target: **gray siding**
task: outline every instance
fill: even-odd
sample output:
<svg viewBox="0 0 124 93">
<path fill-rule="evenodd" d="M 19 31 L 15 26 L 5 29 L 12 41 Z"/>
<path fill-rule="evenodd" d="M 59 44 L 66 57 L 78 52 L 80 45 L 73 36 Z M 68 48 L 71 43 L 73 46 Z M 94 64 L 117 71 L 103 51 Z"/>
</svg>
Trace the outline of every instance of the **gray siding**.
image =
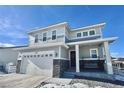
<svg viewBox="0 0 124 93">
<path fill-rule="evenodd" d="M 99 57 L 104 57 L 103 52 L 103 46 L 99 47 L 98 46 L 98 51 Z"/>
<path fill-rule="evenodd" d="M 90 49 L 93 48 L 97 48 L 98 50 L 98 56 L 101 58 L 103 58 L 103 54 L 102 47 L 100 46 L 96 46 L 92 45 L 94 46 L 80 46 L 79 49 L 79 55 L 80 59 L 85 58 L 90 58 Z M 69 50 L 75 50 L 75 47 L 71 47 L 73 48 L 69 48 Z"/>
<path fill-rule="evenodd" d="M 98 50 L 98 55 L 101 59 L 103 56 L 103 54 L 102 47 L 98 46 L 87 46 L 85 47 L 80 47 L 80 59 L 85 58 L 90 58 L 90 49 L 95 48 L 99 49 Z"/>
<path fill-rule="evenodd" d="M 101 36 L 102 35 L 100 26 L 99 28 L 87 29 L 83 30 L 71 31 L 70 31 L 69 35 L 70 39 L 76 39 L 77 37 L 77 33 L 79 33 L 79 32 L 83 35 L 83 32 L 88 32 L 92 30 L 95 30 L 96 34 L 96 35 L 100 35 Z M 82 37 L 83 37 L 84 36 L 82 36 Z"/>
<path fill-rule="evenodd" d="M 63 47 L 61 47 L 61 57 L 64 58 L 68 59 L 68 49 L 67 49 Z"/>
<path fill-rule="evenodd" d="M 90 49 L 95 48 L 99 49 L 98 50 L 98 56 L 102 58 L 103 56 L 103 54 L 102 47 L 96 46 L 88 46 L 84 47 L 80 47 L 80 53 L 79 51 L 80 55 L 80 59 L 85 58 L 90 58 Z"/>
<path fill-rule="evenodd" d="M 51 28 L 47 30 L 43 30 L 33 34 L 29 35 L 29 45 L 32 46 L 37 45 L 41 45 L 45 43 L 54 43 L 61 42 L 65 42 L 65 37 L 64 39 L 65 35 L 65 27 L 63 26 L 59 26 L 55 28 Z M 52 40 L 52 31 L 53 31 L 56 30 L 56 34 L 57 38 L 56 40 Z M 47 34 L 47 41 L 43 42 L 45 41 L 42 41 L 43 35 L 42 35 L 45 31 Z M 33 42 L 35 41 L 35 35 L 38 35 L 39 41 L 38 39 L 38 43 Z"/>
</svg>

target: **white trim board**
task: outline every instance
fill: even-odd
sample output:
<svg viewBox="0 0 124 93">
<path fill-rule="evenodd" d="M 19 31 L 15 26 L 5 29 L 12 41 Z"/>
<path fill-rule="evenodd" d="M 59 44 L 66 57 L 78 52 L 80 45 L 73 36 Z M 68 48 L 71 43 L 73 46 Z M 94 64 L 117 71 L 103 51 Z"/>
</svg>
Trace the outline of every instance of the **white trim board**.
<svg viewBox="0 0 124 93">
<path fill-rule="evenodd" d="M 60 23 L 52 25 L 46 27 L 40 28 L 40 27 L 35 29 L 31 29 L 33 30 L 27 33 L 29 34 L 38 32 L 42 32 L 42 30 L 44 30 L 52 28 L 58 26 L 65 25 L 65 26 L 69 23 L 65 22 L 61 22 L 63 23 Z"/>
<path fill-rule="evenodd" d="M 47 47 L 60 46 L 64 46 L 65 48 L 69 48 L 68 45 L 65 44 L 60 42 L 61 43 L 52 43 L 40 45 L 36 45 L 27 47 L 22 48 L 24 47 L 20 48 L 16 48 L 13 50 L 19 50 L 32 49 L 36 49 L 46 47 L 47 49 Z"/>
<path fill-rule="evenodd" d="M 76 31 L 85 29 L 89 29 L 95 27 L 103 26 L 107 23 L 102 23 L 93 25 L 87 26 L 85 26 L 80 28 L 74 29 L 72 29 L 72 31 Z"/>
<path fill-rule="evenodd" d="M 116 40 L 118 37 L 111 37 L 113 38 L 108 38 L 100 39 L 92 40 L 84 41 L 80 41 L 76 42 L 66 43 L 67 45 L 71 45 L 82 44 L 86 44 L 95 43 L 99 43 L 106 42 L 106 41 L 110 43 Z"/>
</svg>

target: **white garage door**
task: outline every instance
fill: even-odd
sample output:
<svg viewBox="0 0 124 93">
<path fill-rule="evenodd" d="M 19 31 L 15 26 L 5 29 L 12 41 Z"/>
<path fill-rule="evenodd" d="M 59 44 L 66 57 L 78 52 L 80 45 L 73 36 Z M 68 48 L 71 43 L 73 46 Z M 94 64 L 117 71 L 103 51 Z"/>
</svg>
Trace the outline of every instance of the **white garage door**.
<svg viewBox="0 0 124 93">
<path fill-rule="evenodd" d="M 21 64 L 21 68 L 20 72 L 22 73 L 31 74 L 43 75 L 48 76 L 52 76 L 53 66 L 54 51 L 44 51 L 40 52 L 36 52 L 38 53 L 34 52 L 23 53 L 22 63 Z"/>
</svg>

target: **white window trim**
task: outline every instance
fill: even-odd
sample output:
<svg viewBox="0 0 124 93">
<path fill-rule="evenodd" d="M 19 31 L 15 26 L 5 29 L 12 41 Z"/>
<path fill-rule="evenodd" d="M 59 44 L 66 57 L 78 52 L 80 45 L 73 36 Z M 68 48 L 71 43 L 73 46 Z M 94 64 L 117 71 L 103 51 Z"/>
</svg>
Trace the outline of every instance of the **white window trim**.
<svg viewBox="0 0 124 93">
<path fill-rule="evenodd" d="M 47 41 L 47 32 L 44 32 L 43 31 L 42 36 L 42 41 L 45 42 Z M 43 41 L 44 36 L 43 35 L 45 33 L 46 33 L 46 41 Z"/>
<path fill-rule="evenodd" d="M 92 59 L 92 51 L 91 53 L 92 50 L 96 50 L 97 57 L 98 59 L 98 48 L 91 48 L 90 50 L 90 56 Z"/>
<path fill-rule="evenodd" d="M 88 37 L 89 36 L 89 32 L 87 31 L 83 31 L 82 34 L 85 32 L 87 32 L 87 36 L 82 36 L 84 37 Z"/>
<path fill-rule="evenodd" d="M 39 42 L 39 36 L 40 35 L 36 34 L 35 33 L 34 40 L 36 40 L 36 35 Z M 35 43 L 36 43 L 36 42 L 35 41 Z M 37 43 L 38 43 L 38 42 L 37 41 Z"/>
<path fill-rule="evenodd" d="M 81 38 L 90 37 L 99 35 L 100 34 L 96 34 L 96 29 L 92 29 L 88 30 L 79 32 L 76 32 L 76 37 L 71 39 L 76 39 Z M 94 35 L 90 35 L 90 31 L 91 31 L 94 30 L 95 34 Z M 87 36 L 83 36 L 83 32 L 87 32 L 89 34 Z M 77 37 L 77 33 L 81 33 L 81 37 Z"/>
<path fill-rule="evenodd" d="M 43 37 L 42 33 L 39 33 L 39 41 L 44 41 L 42 40 L 43 38 Z"/>
<path fill-rule="evenodd" d="M 103 37 L 102 28 L 100 28 L 100 33 L 102 39 Z"/>
<path fill-rule="evenodd" d="M 52 30 L 51 33 L 51 40 L 53 41 L 57 40 L 57 30 Z M 56 39 L 52 40 L 52 34 L 53 36 L 52 32 L 55 31 L 56 31 Z"/>
<path fill-rule="evenodd" d="M 82 38 L 82 32 L 78 32 L 76 34 L 77 39 L 78 38 Z M 77 34 L 80 33 L 81 35 L 81 37 L 77 37 Z"/>
<path fill-rule="evenodd" d="M 95 36 L 96 34 L 96 30 L 94 29 L 92 29 L 88 31 L 88 35 L 91 36 Z M 90 35 L 90 31 L 94 31 L 95 34 L 94 35 Z"/>
<path fill-rule="evenodd" d="M 95 36 L 99 36 L 99 34 L 95 35 L 93 35 L 81 37 L 82 38 L 87 38 Z M 78 37 L 69 39 L 70 40 L 79 39 L 77 38 Z"/>
</svg>

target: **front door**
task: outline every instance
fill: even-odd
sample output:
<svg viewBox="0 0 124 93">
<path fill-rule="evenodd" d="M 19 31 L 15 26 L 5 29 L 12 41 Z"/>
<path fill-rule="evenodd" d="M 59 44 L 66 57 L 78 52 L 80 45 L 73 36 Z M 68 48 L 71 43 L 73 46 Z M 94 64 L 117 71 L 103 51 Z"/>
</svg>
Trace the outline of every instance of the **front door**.
<svg viewBox="0 0 124 93">
<path fill-rule="evenodd" d="M 18 60 L 17 63 L 16 69 L 16 73 L 20 73 L 21 61 L 22 60 Z"/>
<path fill-rule="evenodd" d="M 76 62 L 75 51 L 70 51 L 70 55 L 71 67 L 76 67 Z"/>
</svg>

